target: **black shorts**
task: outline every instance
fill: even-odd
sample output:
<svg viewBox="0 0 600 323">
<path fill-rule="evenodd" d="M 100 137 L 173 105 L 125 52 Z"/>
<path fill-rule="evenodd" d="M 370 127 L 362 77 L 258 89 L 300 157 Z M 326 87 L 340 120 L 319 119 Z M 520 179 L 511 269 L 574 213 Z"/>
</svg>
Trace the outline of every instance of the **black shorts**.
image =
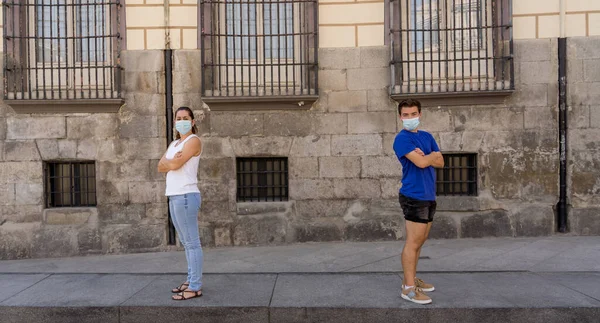
<svg viewBox="0 0 600 323">
<path fill-rule="evenodd" d="M 404 218 L 408 221 L 426 224 L 432 222 L 436 209 L 437 204 L 436 201 L 424 201 L 415 199 L 399 194 L 399 202 L 404 214 Z"/>
</svg>

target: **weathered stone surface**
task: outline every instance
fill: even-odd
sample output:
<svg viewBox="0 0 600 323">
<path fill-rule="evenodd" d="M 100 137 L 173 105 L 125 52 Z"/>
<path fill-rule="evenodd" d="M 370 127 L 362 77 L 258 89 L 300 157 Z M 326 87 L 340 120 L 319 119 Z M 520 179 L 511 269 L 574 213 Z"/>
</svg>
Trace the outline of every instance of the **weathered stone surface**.
<svg viewBox="0 0 600 323">
<path fill-rule="evenodd" d="M 229 138 L 209 137 L 201 137 L 202 149 L 202 158 L 214 158 L 231 157 L 235 157 L 234 151 Z"/>
<path fill-rule="evenodd" d="M 210 158 L 201 160 L 201 165 L 198 170 L 198 181 L 206 181 L 222 183 L 228 183 L 230 179 L 235 178 L 235 159 L 231 158 Z"/>
<path fill-rule="evenodd" d="M 481 208 L 480 198 L 475 196 L 438 196 L 436 200 L 437 202 L 437 211 L 456 211 L 475 212 L 480 210 Z"/>
<path fill-rule="evenodd" d="M 401 177 L 396 177 L 398 178 L 384 178 L 380 179 L 381 187 L 381 197 L 385 199 L 391 199 L 398 198 L 399 188 L 400 190 L 401 184 Z"/>
<path fill-rule="evenodd" d="M 597 172 L 592 172 L 588 171 L 586 172 L 576 173 L 572 174 L 572 182 L 571 193 L 576 196 L 589 195 L 595 195 L 600 194 L 600 177 L 598 177 Z"/>
<path fill-rule="evenodd" d="M 146 208 L 145 204 L 116 204 L 102 203 L 97 206 L 98 212 L 98 216 L 101 222 L 107 224 L 134 224 L 138 223 L 145 217 L 146 213 Z"/>
<path fill-rule="evenodd" d="M 584 80 L 586 82 L 600 82 L 600 59 L 596 59 L 592 60 L 583 60 Z"/>
<path fill-rule="evenodd" d="M 378 180 L 368 179 L 354 179 L 335 179 L 333 184 L 334 186 L 335 198 L 379 198 L 381 195 L 381 188 L 380 184 Z"/>
<path fill-rule="evenodd" d="M 91 226 L 98 226 L 98 212 L 96 208 L 90 208 L 86 207 L 84 208 L 68 208 L 46 209 L 43 212 L 43 218 L 44 224 L 53 225 L 81 225 L 88 224 Z"/>
<path fill-rule="evenodd" d="M 217 225 L 219 226 L 214 229 L 214 240 L 215 246 L 219 247 L 224 246 L 230 246 L 233 244 L 232 233 L 232 229 L 230 224 L 228 223 L 223 224 L 219 223 Z"/>
<path fill-rule="evenodd" d="M 383 149 L 382 144 L 382 139 L 381 135 L 369 134 L 365 134 L 363 135 L 333 135 L 331 139 L 331 154 L 341 156 L 356 156 L 379 155 L 381 154 Z"/>
<path fill-rule="evenodd" d="M 15 188 L 15 184 L 13 183 L 9 183 L 11 184 L 0 184 L 0 205 L 14 205 L 16 201 L 15 197 L 16 195 Z"/>
<path fill-rule="evenodd" d="M 35 237 L 32 248 L 32 256 L 37 258 L 62 257 L 74 256 L 79 254 L 78 241 L 78 232 L 77 228 L 66 226 L 44 226 Z"/>
<path fill-rule="evenodd" d="M 450 131 L 453 129 L 452 124 L 451 113 L 453 113 L 449 109 L 427 108 L 423 108 L 422 112 L 421 123 L 421 129 L 431 132 L 435 132 Z M 470 121 L 476 121 L 474 120 L 467 120 Z"/>
<path fill-rule="evenodd" d="M 129 200 L 133 203 L 148 203 L 161 202 L 165 201 L 165 183 L 161 182 L 129 182 Z"/>
<path fill-rule="evenodd" d="M 342 91 L 347 90 L 347 83 L 346 79 L 347 77 L 347 73 L 345 69 L 339 70 L 319 70 L 318 74 L 319 82 L 319 89 L 323 91 Z"/>
<path fill-rule="evenodd" d="M 350 201 L 343 199 L 339 200 L 301 200 L 295 202 L 296 208 L 296 213 L 300 218 L 304 218 L 311 219 L 309 218 L 332 217 L 343 217 L 347 210 Z"/>
<path fill-rule="evenodd" d="M 204 201 L 200 207 L 199 216 L 199 221 L 204 222 L 231 222 L 233 218 L 232 216 L 233 212 L 231 212 L 228 204 L 221 201 L 216 202 L 214 201 Z"/>
<path fill-rule="evenodd" d="M 165 138 L 133 138 L 131 139 L 123 139 L 121 142 L 123 145 L 122 151 L 124 159 L 160 159 L 166 150 L 165 145 Z"/>
<path fill-rule="evenodd" d="M 588 128 L 592 126 L 596 127 L 600 126 L 598 123 L 600 122 L 600 114 L 597 118 L 594 114 L 594 110 L 598 110 L 598 108 L 587 106 L 573 106 L 567 111 L 568 115 L 567 120 L 569 129 L 578 128 Z"/>
<path fill-rule="evenodd" d="M 506 104 L 512 106 L 524 107 L 544 106 L 548 106 L 548 86 L 545 84 L 523 84 L 515 90 L 515 92 L 511 96 L 506 99 Z M 502 120 L 493 119 L 497 121 L 501 121 Z"/>
<path fill-rule="evenodd" d="M 600 58 L 600 42 L 598 37 L 572 37 L 567 43 L 568 48 L 567 52 L 572 52 L 576 58 L 583 59 L 596 59 Z"/>
<path fill-rule="evenodd" d="M 469 108 L 467 109 L 453 109 L 452 114 L 454 115 L 455 129 L 457 131 L 468 130 L 482 130 L 486 131 L 491 129 L 506 130 L 523 129 L 524 125 L 524 108 Z"/>
<path fill-rule="evenodd" d="M 110 181 L 98 180 L 96 186 L 97 191 L 96 192 L 97 200 L 99 205 L 108 204 L 121 204 L 129 202 L 129 193 L 130 187 L 129 182 L 116 182 Z M 133 192 L 134 196 L 138 194 L 138 192 Z"/>
<path fill-rule="evenodd" d="M 150 204 L 145 204 L 145 217 L 141 222 L 144 224 L 166 224 L 168 220 L 168 203 L 154 203 Z M 134 205 L 136 204 L 131 204 Z"/>
<path fill-rule="evenodd" d="M 430 239 L 454 239 L 458 238 L 458 226 L 455 220 L 450 214 L 446 214 L 441 212 L 436 212 L 429 236 Z"/>
<path fill-rule="evenodd" d="M 136 72 L 126 71 L 123 73 L 121 73 L 123 80 L 122 79 L 123 89 L 126 92 L 137 92 L 153 94 L 156 93 L 164 93 L 164 88 L 161 88 L 162 80 L 158 80 L 163 78 L 162 73 L 158 72 Z"/>
<path fill-rule="evenodd" d="M 396 133 L 396 114 L 393 112 L 368 112 L 366 113 L 348 113 L 348 132 L 351 134 L 361 134 L 384 133 Z"/>
<path fill-rule="evenodd" d="M 481 149 L 487 152 L 502 151 L 517 151 L 522 149 L 524 140 L 529 140 L 531 139 L 524 138 L 522 132 L 508 131 L 486 131 L 482 140 Z"/>
<path fill-rule="evenodd" d="M 385 155 L 392 156 L 396 156 L 393 148 L 393 144 L 395 140 L 395 138 L 397 134 L 385 133 L 387 134 L 383 134 L 383 154 Z"/>
<path fill-rule="evenodd" d="M 254 113 L 250 114 L 242 113 L 244 114 L 232 113 L 215 113 L 211 113 L 211 120 L 210 127 L 211 134 L 224 137 L 238 137 L 250 135 L 260 135 L 264 133 L 265 121 L 264 114 L 256 114 Z"/>
<path fill-rule="evenodd" d="M 478 213 L 468 216 L 464 216 L 461 220 L 461 238 L 499 237 L 508 236 L 512 236 L 513 234 L 509 218 L 507 212 L 503 210 L 495 210 L 493 211 Z"/>
<path fill-rule="evenodd" d="M 93 254 L 102 252 L 102 239 L 100 230 L 95 228 L 85 228 L 78 231 L 77 240 L 78 238 L 78 244 L 79 254 Z"/>
<path fill-rule="evenodd" d="M 294 201 L 286 201 L 282 202 L 272 201 L 267 202 L 240 202 L 236 203 L 237 211 L 237 215 L 241 215 L 248 216 L 253 215 L 260 216 L 268 213 L 271 214 L 292 214 L 295 203 Z"/>
<path fill-rule="evenodd" d="M 97 172 L 96 177 L 98 180 L 115 181 L 146 181 L 149 177 L 149 171 L 148 160 L 132 160 L 127 162 L 120 162 L 102 161 L 96 162 L 96 166 Z"/>
<path fill-rule="evenodd" d="M 78 141 L 77 149 L 76 158 L 82 160 L 94 160 L 97 158 L 98 150 L 98 142 L 103 139 L 86 138 L 88 139 L 83 139 Z"/>
<path fill-rule="evenodd" d="M 600 235 L 600 208 L 594 207 L 592 208 L 579 208 L 571 209 L 571 216 L 576 224 L 574 228 L 573 228 L 576 233 L 582 235 Z"/>
<path fill-rule="evenodd" d="M 6 139 L 7 131 L 7 123 L 6 118 L 2 117 L 0 117 L 0 140 L 4 140 Z"/>
<path fill-rule="evenodd" d="M 270 113 L 265 115 L 264 128 L 264 134 L 267 136 L 307 136 L 313 133 L 313 127 L 315 116 L 314 114 L 310 114 L 305 111 L 298 111 L 300 112 L 288 113 Z"/>
<path fill-rule="evenodd" d="M 558 111 L 554 109 L 550 108 L 525 108 L 524 120 L 526 129 L 539 128 L 544 128 L 549 129 L 556 128 L 558 123 Z"/>
<path fill-rule="evenodd" d="M 569 131 L 569 141 L 570 147 L 573 151 L 582 150 L 600 150 L 600 141 L 597 139 L 600 138 L 600 131 L 599 127 L 594 129 L 573 129 Z"/>
<path fill-rule="evenodd" d="M 349 90 L 365 90 L 380 89 L 385 88 L 389 86 L 390 74 L 390 69 L 386 67 L 381 68 L 371 68 L 351 69 L 347 71 L 348 87 Z"/>
<path fill-rule="evenodd" d="M 5 161 L 31 161 L 40 160 L 40 154 L 36 146 L 36 142 L 32 140 L 22 141 L 14 141 L 10 140 L 4 142 L 4 152 L 3 156 Z"/>
<path fill-rule="evenodd" d="M 344 178 L 359 177 L 361 170 L 361 164 L 360 157 L 320 157 L 318 171 L 319 169 L 319 176 L 323 178 Z"/>
<path fill-rule="evenodd" d="M 344 232 L 344 239 L 350 241 L 366 241 L 389 240 L 396 240 L 400 238 L 397 234 L 403 230 L 400 229 L 403 224 L 400 220 L 396 221 L 366 221 L 347 225 Z"/>
<path fill-rule="evenodd" d="M 319 114 L 315 121 L 315 134 L 321 135 L 336 134 L 348 134 L 348 113 L 328 113 L 326 114 Z"/>
<path fill-rule="evenodd" d="M 553 53 L 556 53 L 556 49 L 552 48 L 552 44 L 550 39 L 529 39 L 527 40 L 515 40 L 514 48 L 515 56 L 515 61 L 526 62 L 550 61 Z"/>
<path fill-rule="evenodd" d="M 228 192 L 229 188 L 226 183 L 217 182 L 213 182 L 202 180 L 198 184 L 201 194 L 202 201 L 227 201 L 229 198 Z"/>
<path fill-rule="evenodd" d="M 397 105 L 390 97 L 387 89 L 377 89 L 375 90 L 368 90 L 367 97 L 368 111 L 387 111 L 394 112 L 394 114 L 397 114 Z"/>
<path fill-rule="evenodd" d="M 290 179 L 289 184 L 289 195 L 290 199 L 294 200 L 317 199 L 330 199 L 334 197 L 333 181 L 326 179 Z"/>
<path fill-rule="evenodd" d="M 557 83 L 558 77 L 558 68 L 556 64 L 550 61 L 538 61 L 536 62 L 524 62 L 520 64 L 520 79 L 522 84 L 552 84 Z"/>
<path fill-rule="evenodd" d="M 569 106 L 584 105 L 595 106 L 600 100 L 600 91 L 597 91 L 598 86 L 597 83 L 576 83 L 574 84 L 570 84 L 569 87 L 568 94 L 567 92 Z"/>
<path fill-rule="evenodd" d="M 288 234 L 288 221 L 286 217 L 282 215 L 276 215 L 268 214 L 261 216 L 244 216 L 239 218 L 234 229 L 234 245 L 246 245 L 248 244 L 255 245 L 281 244 L 286 242 L 286 237 Z"/>
<path fill-rule="evenodd" d="M 3 205 L 0 211 L 0 222 L 5 221 L 15 223 L 42 223 L 42 213 L 43 209 L 42 205 Z"/>
<path fill-rule="evenodd" d="M 288 159 L 289 165 L 289 178 L 292 179 L 311 178 L 315 178 L 319 177 L 319 159 L 316 157 L 293 157 Z"/>
<path fill-rule="evenodd" d="M 133 72 L 159 72 L 164 70 L 164 55 L 162 51 L 154 50 L 145 50 L 143 51 L 123 51 L 121 54 L 121 63 L 124 69 Z M 176 58 L 180 55 L 175 55 Z M 180 51 L 174 51 L 177 53 Z"/>
<path fill-rule="evenodd" d="M 300 157 L 331 156 L 331 140 L 330 136 L 324 135 L 319 136 L 296 137 L 293 139 L 293 143 L 289 152 L 289 156 Z"/>
<path fill-rule="evenodd" d="M 124 94 L 126 103 L 120 108 L 119 112 L 120 118 L 129 117 L 132 115 L 139 116 L 147 116 L 152 115 L 161 116 L 165 116 L 165 96 L 157 93 L 140 93 L 133 92 Z M 174 107 L 184 106 L 186 105 L 179 102 L 174 102 Z"/>
<path fill-rule="evenodd" d="M 42 204 L 43 198 L 44 188 L 42 183 L 16 183 L 15 189 L 16 193 L 16 197 L 15 199 L 16 205 L 31 205 Z"/>
<path fill-rule="evenodd" d="M 0 259 L 6 260 L 9 259 L 15 259 L 30 258 L 32 255 L 32 249 L 34 238 L 40 229 L 40 223 L 28 223 L 24 224 L 4 223 L 0 228 Z"/>
<path fill-rule="evenodd" d="M 69 116 L 66 118 L 67 128 L 67 138 L 72 139 L 99 138 L 107 138 L 116 136 L 119 128 L 117 114 L 92 114 L 94 115 L 82 116 Z M 131 121 L 136 125 L 136 129 L 130 129 L 130 131 L 147 131 L 143 128 L 151 128 L 156 129 L 156 124 L 148 124 L 139 121 L 147 118 L 136 116 L 131 116 L 123 121 L 124 123 Z"/>
<path fill-rule="evenodd" d="M 338 241 L 342 240 L 342 230 L 337 226 L 333 224 L 310 224 L 312 225 L 298 226 L 295 229 L 296 241 L 301 242 L 317 242 Z"/>
<path fill-rule="evenodd" d="M 514 213 L 516 236 L 526 236 L 530 237 L 537 236 L 547 236 L 552 234 L 554 230 L 554 211 L 551 206 L 534 205 L 536 206 L 521 207 Z"/>
<path fill-rule="evenodd" d="M 43 175 L 43 167 L 42 162 L 2 162 L 0 165 L 0 183 L 41 183 Z"/>
<path fill-rule="evenodd" d="M 34 117 L 29 117 L 15 116 L 7 118 L 7 132 L 6 139 L 15 139 L 19 140 L 26 139 L 39 139 L 62 138 L 66 138 L 66 122 L 64 117 L 45 117 L 40 116 Z"/>
<path fill-rule="evenodd" d="M 482 174 L 482 178 L 484 186 L 489 188 L 493 196 L 500 199 L 505 198 L 519 198 L 521 195 L 521 182 L 519 174 L 523 166 L 522 155 L 514 153 L 489 153 L 484 156 L 482 166 L 483 169 Z"/>
<path fill-rule="evenodd" d="M 338 69 L 357 68 L 360 66 L 361 58 L 361 51 L 357 48 L 319 48 L 318 54 L 319 56 L 319 68 L 324 69 Z"/>
<path fill-rule="evenodd" d="M 341 91 L 339 92 L 333 92 L 329 93 L 328 98 L 329 112 L 359 112 L 367 110 L 367 91 Z"/>
<path fill-rule="evenodd" d="M 266 156 L 288 156 L 293 138 L 289 137 L 245 137 L 238 139 L 231 139 L 231 142 L 235 155 L 240 157 L 245 156 L 255 156 L 259 155 Z"/>
<path fill-rule="evenodd" d="M 123 224 L 121 225 L 108 225 L 102 228 L 103 246 L 103 250 L 108 253 L 129 252 L 137 252 L 155 250 L 165 244 L 167 231 L 164 225 L 133 225 Z"/>
<path fill-rule="evenodd" d="M 119 128 L 119 138 L 154 138 L 159 136 L 159 122 L 160 118 L 156 116 L 137 116 L 127 120 L 121 120 Z"/>
<path fill-rule="evenodd" d="M 390 50 L 388 46 L 370 46 L 368 47 L 360 47 L 360 64 L 361 68 L 382 68 L 389 67 L 390 61 Z"/>
<path fill-rule="evenodd" d="M 379 157 L 371 156 L 362 157 L 362 165 L 361 178 L 370 178 L 393 177 L 402 177 L 402 168 L 396 156 L 387 156 Z"/>
</svg>

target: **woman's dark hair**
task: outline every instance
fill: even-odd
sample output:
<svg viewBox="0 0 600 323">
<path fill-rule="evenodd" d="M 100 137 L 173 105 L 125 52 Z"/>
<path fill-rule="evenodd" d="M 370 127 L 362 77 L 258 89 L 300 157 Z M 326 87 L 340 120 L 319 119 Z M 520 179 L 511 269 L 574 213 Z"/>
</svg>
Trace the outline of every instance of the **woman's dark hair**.
<svg viewBox="0 0 600 323">
<path fill-rule="evenodd" d="M 179 111 L 185 111 L 188 113 L 192 120 L 195 120 L 194 115 L 192 111 L 189 107 L 185 106 L 182 106 L 176 110 L 175 115 L 176 116 Z M 192 133 L 195 134 L 198 132 L 197 127 L 195 124 L 192 127 Z M 181 137 L 180 133 L 178 132 L 176 132 L 176 139 L 180 139 Z"/>
<path fill-rule="evenodd" d="M 401 101 L 398 106 L 398 113 L 400 116 L 402 108 L 407 107 L 416 107 L 418 108 L 418 112 L 421 113 L 421 104 L 418 100 L 412 99 L 408 99 Z"/>
</svg>

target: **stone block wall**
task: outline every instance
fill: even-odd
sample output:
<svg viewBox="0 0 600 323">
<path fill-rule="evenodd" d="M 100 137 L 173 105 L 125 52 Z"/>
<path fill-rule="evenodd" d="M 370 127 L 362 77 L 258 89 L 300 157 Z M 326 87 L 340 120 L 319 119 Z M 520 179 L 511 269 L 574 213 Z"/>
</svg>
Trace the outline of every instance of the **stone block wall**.
<svg viewBox="0 0 600 323">
<path fill-rule="evenodd" d="M 391 146 L 401 126 L 394 101 L 389 99 L 389 48 L 383 47 L 323 48 L 319 50 L 320 99 L 308 110 L 211 111 L 200 95 L 200 54 L 198 50 L 174 50 L 174 108 L 185 105 L 207 116 L 199 126 L 203 142 L 203 153 L 198 175 L 203 201 L 199 217 L 201 234 L 204 246 L 261 245 L 314 241 L 359 241 L 403 239 L 403 217 L 396 198 L 402 171 Z M 0 103 L 0 259 L 164 250 L 172 248 L 167 245 L 167 201 L 164 195 L 164 175 L 156 172 L 157 163 L 166 147 L 166 131 L 163 53 L 159 51 L 126 51 L 122 53 L 124 70 L 123 81 L 125 103 L 117 114 L 15 114 L 11 108 Z M 440 197 L 432 238 L 468 238 L 510 236 L 543 236 L 555 233 L 555 206 L 558 199 L 558 128 L 557 39 L 515 40 L 515 92 L 501 104 L 466 106 L 425 106 L 422 128 L 433 133 L 443 151 L 478 153 L 478 197 Z M 600 38 L 569 38 L 569 174 L 570 230 L 576 234 L 598 234 L 599 146 L 597 95 Z M 98 206 L 94 208 L 44 209 L 43 160 L 92 160 L 96 161 Z M 275 156 L 289 157 L 289 202 L 236 203 L 236 157 Z"/>
<path fill-rule="evenodd" d="M 568 182 L 569 192 L 568 196 L 571 208 L 569 212 L 569 225 L 572 232 L 582 235 L 600 235 L 600 37 L 576 37 L 568 39 L 567 49 L 568 61 L 568 104 L 569 108 L 568 117 L 568 171 L 569 177 Z"/>
<path fill-rule="evenodd" d="M 166 146 L 165 131 L 163 55 L 161 51 L 123 52 L 125 103 L 118 113 L 17 114 L 3 103 L 0 107 L 0 259 L 65 256 L 85 254 L 133 252 L 162 250 L 166 249 L 166 199 L 164 195 L 164 176 L 156 173 L 156 165 Z M 73 208 L 45 208 L 43 170 L 44 161 L 66 161 L 85 160 L 95 161 L 97 207 Z"/>
</svg>

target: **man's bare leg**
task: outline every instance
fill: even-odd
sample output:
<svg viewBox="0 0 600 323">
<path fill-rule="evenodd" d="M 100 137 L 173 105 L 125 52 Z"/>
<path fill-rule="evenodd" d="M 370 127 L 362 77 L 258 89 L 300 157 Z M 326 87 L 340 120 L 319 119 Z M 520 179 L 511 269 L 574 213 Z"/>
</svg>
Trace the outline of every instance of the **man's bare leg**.
<svg viewBox="0 0 600 323">
<path fill-rule="evenodd" d="M 418 257 L 420 253 L 420 250 L 427 237 L 429 224 L 427 224 L 409 221 L 405 221 L 406 231 L 406 239 L 401 258 L 404 276 L 404 282 L 410 286 L 413 286 L 415 280 Z"/>
<path fill-rule="evenodd" d="M 425 238 L 424 242 L 428 239 L 431 228 L 432 222 L 429 222 L 427 225 L 427 229 Z M 417 256 L 417 267 L 418 265 L 418 261 L 420 258 L 421 251 L 424 244 L 423 242 L 423 245 L 418 249 Z"/>
</svg>

